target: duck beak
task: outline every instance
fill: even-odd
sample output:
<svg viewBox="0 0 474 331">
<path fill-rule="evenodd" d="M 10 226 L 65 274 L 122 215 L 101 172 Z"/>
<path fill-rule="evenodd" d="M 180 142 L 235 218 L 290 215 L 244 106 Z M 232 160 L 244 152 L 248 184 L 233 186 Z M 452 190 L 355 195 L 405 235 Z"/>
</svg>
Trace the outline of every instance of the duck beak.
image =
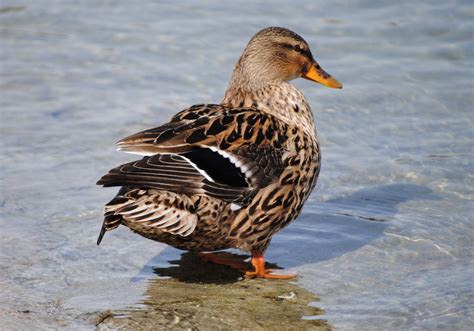
<svg viewBox="0 0 474 331">
<path fill-rule="evenodd" d="M 308 71 L 301 76 L 304 78 L 313 81 L 332 88 L 336 88 L 340 89 L 342 88 L 342 84 L 336 79 L 322 69 L 317 62 L 314 61 L 311 65 Z"/>
</svg>

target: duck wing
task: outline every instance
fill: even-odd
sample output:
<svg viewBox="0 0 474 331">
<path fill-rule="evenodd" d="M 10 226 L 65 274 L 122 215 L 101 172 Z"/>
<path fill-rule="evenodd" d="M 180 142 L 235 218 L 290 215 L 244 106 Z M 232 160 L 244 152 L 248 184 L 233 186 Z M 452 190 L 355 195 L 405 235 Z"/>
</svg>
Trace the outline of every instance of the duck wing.
<svg viewBox="0 0 474 331">
<path fill-rule="evenodd" d="M 143 159 L 128 163 L 112 169 L 96 183 L 105 187 L 120 186 L 127 186 L 141 188 L 152 188 L 160 190 L 186 194 L 187 195 L 202 194 L 212 196 L 222 200 L 239 204 L 243 204 L 246 198 L 249 194 L 250 189 L 248 185 L 245 181 L 241 181 L 240 185 L 233 185 L 235 182 L 217 182 L 190 161 L 186 156 L 195 154 L 190 152 L 181 154 L 158 154 L 151 156 L 144 157 Z M 239 175 L 237 170 L 231 168 L 229 178 L 233 178 Z M 231 166 L 229 161 L 227 166 Z"/>
<path fill-rule="evenodd" d="M 105 186 L 123 186 L 151 188 L 190 195 L 197 194 L 207 195 L 243 206 L 248 204 L 258 189 L 266 186 L 278 178 L 285 166 L 282 159 L 286 151 L 283 146 L 288 136 L 288 126 L 272 116 L 251 108 L 231 108 L 220 105 L 197 105 L 189 108 L 179 113 L 168 123 L 159 127 L 137 133 L 118 142 L 119 150 L 131 153 L 148 155 L 142 159 L 122 165 L 111 170 L 96 183 Z"/>
<path fill-rule="evenodd" d="M 282 157 L 285 152 L 284 143 L 288 138 L 290 129 L 287 124 L 270 115 L 253 108 L 231 108 L 221 105 L 211 105 L 196 105 L 179 113 L 168 123 L 159 127 L 137 133 L 118 142 L 118 149 L 126 152 L 149 155 L 170 153 L 180 155 L 186 158 L 216 182 L 239 186 L 243 186 L 242 178 L 248 183 L 248 187 L 254 189 L 266 186 L 280 175 L 284 168 Z M 229 162 L 232 166 L 227 167 L 223 166 Z"/>
</svg>

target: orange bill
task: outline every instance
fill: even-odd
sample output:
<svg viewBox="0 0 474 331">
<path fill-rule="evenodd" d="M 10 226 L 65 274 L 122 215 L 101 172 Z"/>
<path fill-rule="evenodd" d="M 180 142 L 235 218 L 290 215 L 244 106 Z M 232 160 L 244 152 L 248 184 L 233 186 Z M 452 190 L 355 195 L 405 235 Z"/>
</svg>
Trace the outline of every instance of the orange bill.
<svg viewBox="0 0 474 331">
<path fill-rule="evenodd" d="M 313 62 L 313 63 L 309 69 L 306 73 L 301 76 L 304 78 L 313 81 L 332 88 L 336 88 L 340 89 L 342 88 L 342 84 L 336 79 L 329 74 L 324 71 L 316 62 Z"/>
</svg>

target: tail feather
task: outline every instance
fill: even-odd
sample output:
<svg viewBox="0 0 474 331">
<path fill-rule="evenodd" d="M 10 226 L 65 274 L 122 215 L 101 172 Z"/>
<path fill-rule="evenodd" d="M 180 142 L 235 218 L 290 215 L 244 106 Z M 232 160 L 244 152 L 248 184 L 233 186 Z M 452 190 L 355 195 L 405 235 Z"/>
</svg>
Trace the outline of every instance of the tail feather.
<svg viewBox="0 0 474 331">
<path fill-rule="evenodd" d="M 106 214 L 103 222 L 99 236 L 97 240 L 97 245 L 101 245 L 100 244 L 104 236 L 107 231 L 110 231 L 116 228 L 121 224 L 122 218 L 120 215 L 108 214 Z"/>
<path fill-rule="evenodd" d="M 101 228 L 101 230 L 99 236 L 97 240 L 97 246 L 100 245 L 101 242 L 105 234 L 106 230 L 105 222 L 104 222 Z"/>
</svg>

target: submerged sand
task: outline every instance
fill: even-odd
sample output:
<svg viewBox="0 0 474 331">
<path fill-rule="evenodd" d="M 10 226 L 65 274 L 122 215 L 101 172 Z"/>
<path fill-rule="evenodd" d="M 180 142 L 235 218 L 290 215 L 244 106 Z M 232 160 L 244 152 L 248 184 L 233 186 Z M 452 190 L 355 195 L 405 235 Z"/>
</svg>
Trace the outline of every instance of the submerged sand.
<svg viewBox="0 0 474 331">
<path fill-rule="evenodd" d="M 150 280 L 140 308 L 135 308 L 103 312 L 93 318 L 98 330 L 115 329 L 163 329 L 186 330 L 331 330 L 330 325 L 319 316 L 325 312 L 313 304 L 320 300 L 310 292 L 300 287 L 293 281 L 283 280 L 247 279 L 242 277 L 242 273 L 225 266 L 202 262 L 193 253 L 184 253 L 180 261 L 170 261 L 174 266 L 166 268 L 155 268 L 155 272 L 161 277 Z"/>
</svg>

